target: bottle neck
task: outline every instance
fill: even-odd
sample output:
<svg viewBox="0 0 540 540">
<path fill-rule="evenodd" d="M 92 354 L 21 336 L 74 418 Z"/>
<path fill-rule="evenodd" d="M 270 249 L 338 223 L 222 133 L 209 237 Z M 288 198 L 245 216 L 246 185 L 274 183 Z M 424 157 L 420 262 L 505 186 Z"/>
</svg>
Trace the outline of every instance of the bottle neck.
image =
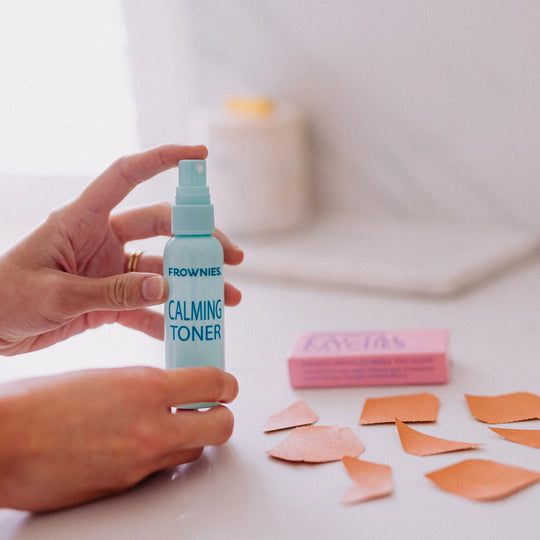
<svg viewBox="0 0 540 540">
<path fill-rule="evenodd" d="M 212 204 L 196 204 L 182 205 L 174 204 L 171 210 L 171 231 L 174 236 L 198 236 L 211 235 L 215 232 L 214 217 L 214 209 Z"/>
</svg>

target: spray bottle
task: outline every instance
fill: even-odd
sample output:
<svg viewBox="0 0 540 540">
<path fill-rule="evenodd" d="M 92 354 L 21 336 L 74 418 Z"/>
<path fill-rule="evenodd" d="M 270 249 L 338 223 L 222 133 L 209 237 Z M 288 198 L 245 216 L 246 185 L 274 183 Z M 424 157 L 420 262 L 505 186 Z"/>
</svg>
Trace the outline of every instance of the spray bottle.
<svg viewBox="0 0 540 540">
<path fill-rule="evenodd" d="M 165 333 L 166 367 L 170 369 L 182 367 L 214 366 L 224 369 L 224 327 L 223 323 L 224 305 L 223 247 L 214 236 L 214 211 L 206 181 L 206 162 L 202 160 L 180 160 L 179 165 L 179 182 L 176 192 L 175 203 L 172 207 L 171 231 L 174 236 L 167 243 L 164 253 L 164 275 L 168 281 L 169 295 L 165 305 Z M 198 403 L 178 406 L 182 408 L 202 408 L 217 405 L 213 403 Z"/>
</svg>

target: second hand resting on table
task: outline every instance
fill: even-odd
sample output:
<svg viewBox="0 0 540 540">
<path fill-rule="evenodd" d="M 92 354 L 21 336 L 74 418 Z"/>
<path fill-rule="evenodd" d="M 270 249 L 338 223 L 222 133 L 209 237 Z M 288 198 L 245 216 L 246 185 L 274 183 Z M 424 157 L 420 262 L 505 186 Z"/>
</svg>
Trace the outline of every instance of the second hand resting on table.
<svg viewBox="0 0 540 540">
<path fill-rule="evenodd" d="M 146 366 L 76 372 L 7 383 L 0 386 L 0 506 L 30 510 L 54 509 L 113 493 L 131 486 L 155 471 L 197 459 L 205 445 L 223 444 L 232 434 L 233 416 L 226 407 L 220 406 L 208 411 L 170 411 L 173 404 L 199 402 L 231 402 L 237 394 L 237 382 L 233 376 L 215 368 L 195 368 L 166 371 Z M 0 354 L 10 356 L 43 348 L 91 328 L 115 322 L 163 340 L 163 315 L 147 308 L 164 302 L 168 293 L 166 280 L 162 276 L 162 257 L 143 254 L 138 261 L 137 272 L 126 272 L 129 256 L 123 249 L 126 242 L 170 233 L 170 205 L 159 204 L 110 215 L 111 211 L 136 185 L 177 164 L 180 159 L 205 159 L 208 152 L 204 146 L 167 145 L 139 154 L 119 159 L 84 190 L 76 200 L 56 211 L 37 229 L 0 257 Z M 223 245 L 225 264 L 240 264 L 244 253 L 218 230 L 215 235 Z M 242 293 L 230 284 L 225 283 L 225 305 L 238 305 Z"/>
</svg>

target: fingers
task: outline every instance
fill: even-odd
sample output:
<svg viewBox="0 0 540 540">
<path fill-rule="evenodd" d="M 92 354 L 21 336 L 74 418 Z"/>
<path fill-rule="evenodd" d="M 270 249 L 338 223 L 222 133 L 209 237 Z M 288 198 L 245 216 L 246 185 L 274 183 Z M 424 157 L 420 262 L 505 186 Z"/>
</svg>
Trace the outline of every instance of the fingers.
<svg viewBox="0 0 540 540">
<path fill-rule="evenodd" d="M 144 333 L 156 339 L 163 340 L 164 338 L 164 318 L 163 314 L 150 309 L 134 309 L 136 310 L 119 311 L 116 318 L 116 321 L 124 326 Z"/>
<path fill-rule="evenodd" d="M 148 273 L 163 274 L 163 256 L 149 255 L 144 253 L 139 256 L 137 266 L 137 272 L 144 273 Z M 239 304 L 242 298 L 242 294 L 240 290 L 228 282 L 225 282 L 224 287 L 224 301 L 226 306 L 235 306 Z M 126 268 L 129 258 L 126 253 Z"/>
<path fill-rule="evenodd" d="M 149 255 L 143 253 L 138 260 L 137 267 L 137 271 L 141 273 L 148 273 L 163 274 L 163 256 Z M 229 282 L 225 282 L 224 287 L 224 299 L 225 305 L 230 307 L 238 305 L 242 299 L 242 295 L 241 291 Z M 126 265 L 129 258 L 126 254 Z"/>
<path fill-rule="evenodd" d="M 233 431 L 234 425 L 234 419 L 233 415 L 229 409 L 223 406 L 217 406 L 210 409 L 202 411 L 196 410 L 177 410 L 176 414 L 171 414 L 169 417 L 170 421 L 167 427 L 168 443 L 169 448 L 178 451 L 193 448 L 199 448 L 205 446 L 216 446 L 224 444 L 230 437 Z"/>
<path fill-rule="evenodd" d="M 110 221 L 112 227 L 120 241 L 124 243 L 134 240 L 150 238 L 157 236 L 170 236 L 171 232 L 171 205 L 167 203 L 162 203 L 149 206 L 137 208 L 112 215 Z"/>
<path fill-rule="evenodd" d="M 242 299 L 242 295 L 241 291 L 231 284 L 226 281 L 224 288 L 224 301 L 226 306 L 232 307 L 238 305 Z"/>
<path fill-rule="evenodd" d="M 163 274 L 163 256 L 153 255 L 142 253 L 141 254 L 138 259 L 136 270 L 137 272 L 148 273 Z M 130 256 L 127 253 L 125 256 L 125 266 L 126 272 Z"/>
<path fill-rule="evenodd" d="M 168 296 L 168 286 L 166 280 L 161 275 L 132 272 L 101 278 L 91 278 L 62 274 L 62 295 L 51 295 L 51 299 L 61 304 L 55 306 L 54 312 L 68 316 L 72 316 L 94 311 L 109 310 L 115 311 L 130 310 L 163 303 Z"/>
<path fill-rule="evenodd" d="M 67 318 L 97 311 L 118 311 L 117 321 L 123 325 L 143 332 L 158 339 L 163 339 L 163 320 L 162 315 L 150 310 L 141 309 L 155 305 L 162 304 L 168 298 L 168 285 L 166 280 L 162 275 L 131 272 L 103 278 L 92 278 L 63 274 L 61 280 L 56 280 L 59 294 L 55 294 L 53 288 L 48 296 L 53 312 L 61 317 Z M 225 305 L 230 306 L 237 305 L 241 299 L 241 292 L 229 283 L 225 283 Z"/>
<path fill-rule="evenodd" d="M 125 325 L 137 330 L 141 330 L 149 335 L 162 339 L 162 330 L 156 333 L 153 329 L 146 329 L 146 322 L 141 318 L 146 310 L 141 310 L 126 316 L 125 320 L 129 322 Z M 224 302 L 226 306 L 233 307 L 241 303 L 242 295 L 241 291 L 229 282 L 225 282 L 224 287 Z M 153 301 L 145 298 L 141 299 L 139 304 L 136 304 L 136 299 L 131 302 L 126 302 L 126 309 L 135 309 L 138 307 L 143 307 L 150 304 L 155 305 L 166 299 L 166 295 L 162 300 L 158 299 Z M 152 267 L 150 263 L 143 265 L 149 269 L 147 270 L 162 273 L 162 268 L 158 266 Z M 124 324 L 124 319 L 117 319 L 122 324 Z M 140 319 L 142 327 L 137 323 Z M 163 320 L 161 320 L 161 328 L 163 325 Z M 156 319 L 156 324 L 160 323 Z M 99 307 L 95 309 L 101 309 Z"/>
<path fill-rule="evenodd" d="M 174 414 L 169 415 L 169 421 L 164 428 L 167 435 L 165 445 L 166 450 L 158 460 L 152 463 L 150 472 L 157 470 L 169 468 L 197 460 L 201 455 L 205 446 L 216 446 L 224 444 L 232 434 L 234 426 L 234 418 L 231 412 L 225 407 L 219 406 L 206 411 L 179 410 Z"/>
<path fill-rule="evenodd" d="M 178 161 L 182 159 L 206 159 L 208 152 L 205 146 L 194 146 L 164 145 L 145 152 L 121 158 L 115 162 L 87 187 L 79 197 L 78 202 L 84 205 L 87 210 L 106 215 L 138 184 L 164 171 L 177 165 Z"/>
<path fill-rule="evenodd" d="M 238 391 L 238 383 L 235 377 L 219 368 L 207 366 L 208 367 L 190 368 L 182 368 L 165 371 L 169 384 L 168 392 L 163 396 L 166 401 L 166 406 L 171 407 L 184 404 L 204 402 L 213 402 L 228 403 L 236 398 Z"/>
<path fill-rule="evenodd" d="M 167 203 L 163 203 L 139 208 L 112 215 L 110 219 L 111 225 L 119 239 L 123 243 L 139 239 L 149 238 L 157 236 L 169 236 L 171 233 L 171 206 Z M 232 265 L 238 265 L 243 261 L 244 255 L 244 251 L 237 246 L 220 230 L 216 229 L 214 235 L 222 245 L 224 254 L 224 263 Z"/>
<path fill-rule="evenodd" d="M 223 248 L 224 254 L 224 263 L 232 265 L 238 265 L 243 261 L 244 257 L 244 252 L 237 246 L 222 232 L 218 229 L 216 229 L 214 235 L 218 239 L 221 244 Z"/>
<path fill-rule="evenodd" d="M 138 260 L 137 267 L 137 271 L 141 273 L 148 273 L 163 274 L 163 256 L 149 255 L 143 253 Z M 232 307 L 238 305 L 242 298 L 242 292 L 229 282 L 225 282 L 224 287 L 224 299 L 225 305 Z M 128 258 L 126 254 L 126 266 Z"/>
</svg>

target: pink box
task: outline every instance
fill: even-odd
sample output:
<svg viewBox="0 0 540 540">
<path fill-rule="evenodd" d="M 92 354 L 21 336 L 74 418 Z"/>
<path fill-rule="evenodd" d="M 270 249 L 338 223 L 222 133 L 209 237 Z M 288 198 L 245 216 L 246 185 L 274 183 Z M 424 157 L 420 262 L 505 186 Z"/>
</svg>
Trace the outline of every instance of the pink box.
<svg viewBox="0 0 540 540">
<path fill-rule="evenodd" d="M 296 388 L 352 386 L 401 385 L 447 383 L 449 379 L 448 351 L 449 339 L 449 331 L 445 329 L 425 329 L 421 330 L 388 330 L 376 331 L 308 333 L 301 335 L 288 362 L 291 387 Z"/>
</svg>

